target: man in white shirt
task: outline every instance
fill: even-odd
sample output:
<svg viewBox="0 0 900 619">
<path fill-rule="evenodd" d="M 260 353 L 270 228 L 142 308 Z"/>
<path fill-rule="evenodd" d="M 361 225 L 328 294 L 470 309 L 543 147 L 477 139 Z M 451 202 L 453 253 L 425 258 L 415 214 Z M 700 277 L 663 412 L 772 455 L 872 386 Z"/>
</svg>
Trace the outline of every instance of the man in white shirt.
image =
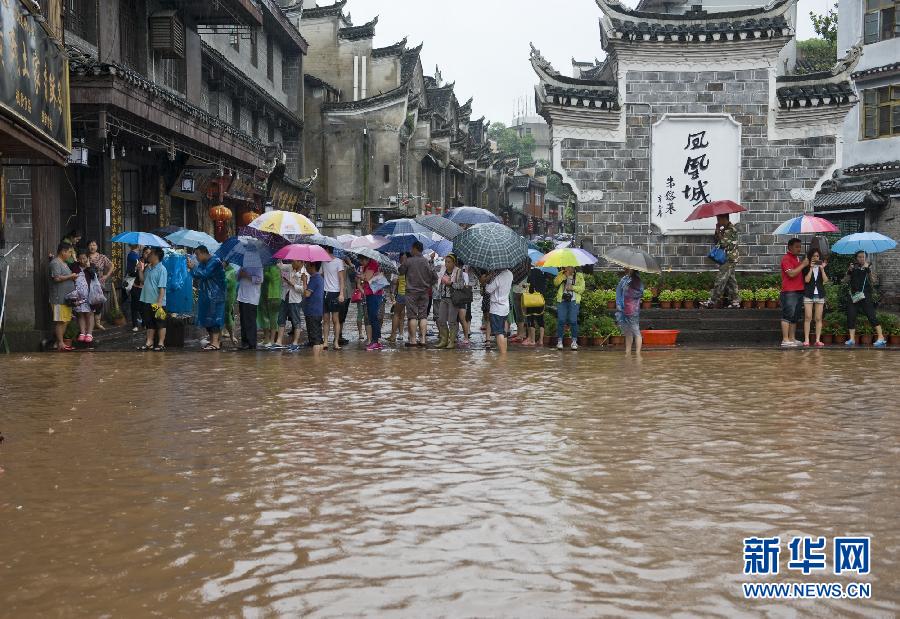
<svg viewBox="0 0 900 619">
<path fill-rule="evenodd" d="M 289 317 L 292 324 L 293 331 L 292 348 L 299 347 L 301 329 L 302 303 L 304 297 L 303 276 L 303 261 L 295 260 L 289 265 L 282 265 L 281 270 L 283 297 L 278 319 L 278 331 L 277 344 L 282 347 L 286 328 L 286 323 Z"/>
<path fill-rule="evenodd" d="M 261 286 L 263 279 L 263 268 L 255 267 L 241 267 L 238 273 L 238 293 L 237 297 L 241 327 L 242 344 L 241 349 L 248 350 L 257 350 L 257 324 L 256 317 L 261 291 Z"/>
<path fill-rule="evenodd" d="M 482 281 L 484 292 L 490 295 L 490 321 L 491 331 L 496 337 L 498 350 L 501 354 L 505 354 L 507 350 L 507 343 L 505 333 L 505 324 L 510 311 L 509 296 L 513 280 L 513 274 L 509 269 L 498 272 L 492 279 L 491 274 L 485 275 Z"/>
<path fill-rule="evenodd" d="M 322 263 L 322 274 L 324 278 L 324 302 L 323 333 L 324 349 L 328 350 L 329 334 L 330 328 L 333 327 L 334 335 L 334 350 L 340 350 L 341 328 L 341 310 L 346 296 L 344 271 L 345 267 L 343 260 L 334 257 L 332 247 L 325 246 L 325 251 L 331 256 L 331 260 Z"/>
</svg>

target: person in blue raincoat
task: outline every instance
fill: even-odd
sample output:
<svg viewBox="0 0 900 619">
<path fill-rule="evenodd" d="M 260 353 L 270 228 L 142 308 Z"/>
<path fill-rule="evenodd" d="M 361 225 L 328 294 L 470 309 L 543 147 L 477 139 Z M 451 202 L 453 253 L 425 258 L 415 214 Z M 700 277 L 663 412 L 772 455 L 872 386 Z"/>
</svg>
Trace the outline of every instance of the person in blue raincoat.
<svg viewBox="0 0 900 619">
<path fill-rule="evenodd" d="M 198 283 L 198 301 L 197 324 L 207 329 L 210 339 L 204 350 L 219 350 L 221 346 L 220 339 L 221 333 L 224 323 L 224 316 L 226 297 L 226 281 L 223 263 L 218 257 L 211 255 L 208 249 L 204 246 L 199 246 L 195 251 L 196 263 L 188 260 L 188 267 L 193 278 Z"/>
</svg>

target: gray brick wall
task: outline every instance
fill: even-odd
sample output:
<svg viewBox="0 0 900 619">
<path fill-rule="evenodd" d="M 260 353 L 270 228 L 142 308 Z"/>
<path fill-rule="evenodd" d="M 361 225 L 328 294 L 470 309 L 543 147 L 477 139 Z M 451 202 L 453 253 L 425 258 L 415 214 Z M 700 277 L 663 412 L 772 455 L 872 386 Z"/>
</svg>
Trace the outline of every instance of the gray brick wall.
<svg viewBox="0 0 900 619">
<path fill-rule="evenodd" d="M 900 308 L 900 248 L 878 254 L 874 261 L 874 265 L 880 281 L 883 296 L 882 301 L 885 306 L 896 310 Z M 869 229 L 877 231 L 891 238 L 896 239 L 900 238 L 900 199 L 894 198 L 889 204 L 879 211 L 872 221 Z"/>
<path fill-rule="evenodd" d="M 4 243 L 0 250 L 0 254 L 4 254 L 18 243 L 19 247 L 11 253 L 8 259 L 10 267 L 10 277 L 8 289 L 7 315 L 6 319 L 9 330 L 16 330 L 34 324 L 34 269 L 32 228 L 31 177 L 29 168 L 17 166 L 5 166 L 6 216 L 4 223 Z"/>
<path fill-rule="evenodd" d="M 739 227 L 741 250 L 739 269 L 770 270 L 784 253 L 784 239 L 770 234 L 778 223 L 803 212 L 805 203 L 791 199 L 790 190 L 797 188 L 813 188 L 817 180 L 834 162 L 835 140 L 831 136 L 770 142 L 767 137 L 768 73 L 765 69 L 721 72 L 688 72 L 628 71 L 626 77 L 627 101 L 636 103 L 626 106 L 626 141 L 622 143 L 569 139 L 562 141 L 561 165 L 582 190 L 601 190 L 605 194 L 601 201 L 579 203 L 578 236 L 592 240 L 595 251 L 600 255 L 609 247 L 621 244 L 648 246 L 651 253 L 662 258 L 664 267 L 679 270 L 711 269 L 715 265 L 705 258 L 710 246 L 714 222 L 710 219 L 710 234 L 706 236 L 668 236 L 651 232 L 649 224 L 650 200 L 650 129 L 665 113 L 728 113 L 741 124 L 742 162 L 740 202 L 750 211 L 743 214 Z"/>
</svg>

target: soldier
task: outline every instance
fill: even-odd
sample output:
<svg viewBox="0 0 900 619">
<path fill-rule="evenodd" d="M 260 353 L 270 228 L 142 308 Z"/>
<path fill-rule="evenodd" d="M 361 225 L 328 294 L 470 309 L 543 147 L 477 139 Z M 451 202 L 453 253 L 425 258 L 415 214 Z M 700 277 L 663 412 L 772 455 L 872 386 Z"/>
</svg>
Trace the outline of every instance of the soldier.
<svg viewBox="0 0 900 619">
<path fill-rule="evenodd" d="M 736 308 L 740 307 L 740 301 L 738 287 L 736 279 L 736 265 L 738 258 L 738 231 L 730 221 L 729 214 L 717 215 L 717 222 L 715 234 L 715 239 L 718 246 L 725 251 L 726 261 L 721 265 L 715 284 L 708 300 L 700 305 L 707 308 L 713 307 L 724 298 L 728 298 L 731 302 L 729 307 Z"/>
</svg>

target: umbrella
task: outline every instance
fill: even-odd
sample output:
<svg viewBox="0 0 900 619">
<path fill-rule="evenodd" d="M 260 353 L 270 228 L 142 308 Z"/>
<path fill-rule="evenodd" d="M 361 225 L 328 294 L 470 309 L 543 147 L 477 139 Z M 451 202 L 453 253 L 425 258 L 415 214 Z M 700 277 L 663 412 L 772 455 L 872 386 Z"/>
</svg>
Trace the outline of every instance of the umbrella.
<svg viewBox="0 0 900 619">
<path fill-rule="evenodd" d="M 366 257 L 376 261 L 384 272 L 393 273 L 398 273 L 397 265 L 388 257 L 371 248 L 365 247 L 361 247 L 350 250 L 346 250 L 348 253 Z"/>
<path fill-rule="evenodd" d="M 299 239 L 304 243 L 326 247 L 330 247 L 333 249 L 342 250 L 344 246 L 342 244 L 338 239 L 320 234 L 314 235 L 305 235 Z"/>
<path fill-rule="evenodd" d="M 164 239 L 152 233 L 142 232 L 126 231 L 112 237 L 111 241 L 135 245 L 140 245 L 165 248 L 170 247 L 170 243 Z"/>
<path fill-rule="evenodd" d="M 204 246 L 214 252 L 221 244 L 210 235 L 204 232 L 186 229 L 182 229 L 166 236 L 166 239 L 173 244 L 193 248 Z"/>
<path fill-rule="evenodd" d="M 597 263 L 597 258 L 592 254 L 582 249 L 566 247 L 554 250 L 546 254 L 542 259 L 537 262 L 537 266 L 570 267 L 578 267 Z"/>
<path fill-rule="evenodd" d="M 418 223 L 414 219 L 406 218 L 402 218 L 385 222 L 374 231 L 374 235 L 379 236 L 391 236 L 396 235 L 417 233 L 424 234 L 428 234 L 431 230 Z"/>
<path fill-rule="evenodd" d="M 453 250 L 453 245 L 451 241 L 447 240 L 442 240 L 435 242 L 431 245 L 430 250 L 435 252 L 439 257 L 445 257 L 450 254 Z"/>
<path fill-rule="evenodd" d="M 643 250 L 636 248 L 624 246 L 617 246 L 610 250 L 603 256 L 608 262 L 639 271 L 654 273 L 660 273 L 661 269 L 655 258 Z"/>
<path fill-rule="evenodd" d="M 531 259 L 528 257 L 510 269 L 512 273 L 514 283 L 520 283 L 527 279 L 529 273 L 532 267 Z"/>
<path fill-rule="evenodd" d="M 248 236 L 240 236 L 227 239 L 214 254 L 225 262 L 248 268 L 261 267 L 272 262 L 272 250 L 262 241 L 256 238 Z"/>
<path fill-rule="evenodd" d="M 377 248 L 379 252 L 387 254 L 394 253 L 403 253 L 411 251 L 413 244 L 417 241 L 421 242 L 424 248 L 430 248 L 435 244 L 430 235 L 426 235 L 417 233 L 405 234 L 392 235 L 388 243 Z"/>
<path fill-rule="evenodd" d="M 185 229 L 184 227 L 172 225 L 169 225 L 152 230 L 151 233 L 164 238 L 173 233 Z"/>
<path fill-rule="evenodd" d="M 262 231 L 248 226 L 244 226 L 237 229 L 237 236 L 246 236 L 255 238 L 261 241 L 273 251 L 276 251 L 290 244 L 290 241 L 278 234 Z"/>
<path fill-rule="evenodd" d="M 829 233 L 838 232 L 839 230 L 833 223 L 823 218 L 807 215 L 793 218 L 780 224 L 773 233 L 775 235 L 789 235 L 809 233 Z"/>
<path fill-rule="evenodd" d="M 377 249 L 386 244 L 391 240 L 385 237 L 371 235 L 367 235 L 354 238 L 349 245 L 344 248 L 353 250 L 361 248 Z"/>
<path fill-rule="evenodd" d="M 534 265 L 543 258 L 545 254 L 538 250 L 529 248 L 528 255 L 531 260 L 532 264 L 532 268 L 537 269 L 554 276 L 558 274 L 558 269 L 554 267 L 539 267 Z"/>
<path fill-rule="evenodd" d="M 341 245 L 341 247 L 345 249 L 349 248 L 352 241 L 359 237 L 355 236 L 357 235 L 349 234 L 337 235 L 336 239 Z"/>
<path fill-rule="evenodd" d="M 897 244 L 893 239 L 876 232 L 864 232 L 848 235 L 838 240 L 831 248 L 832 252 L 840 254 L 854 254 L 860 250 L 865 251 L 870 254 L 886 251 L 896 248 Z"/>
<path fill-rule="evenodd" d="M 329 262 L 332 258 L 323 248 L 317 245 L 301 244 L 292 244 L 286 246 L 272 255 L 273 259 L 284 260 L 299 260 L 309 262 Z"/>
<path fill-rule="evenodd" d="M 459 224 L 439 215 L 425 215 L 416 218 L 415 221 L 426 228 L 435 232 L 447 239 L 452 240 L 463 231 Z"/>
<path fill-rule="evenodd" d="M 699 206 L 687 217 L 685 221 L 690 221 L 708 218 L 716 217 L 720 215 L 742 212 L 748 210 L 737 203 L 730 200 L 720 200 L 703 204 Z"/>
<path fill-rule="evenodd" d="M 272 232 L 283 236 L 288 235 L 302 235 L 319 234 L 319 231 L 310 219 L 298 213 L 288 211 L 275 210 L 264 213 L 252 221 L 249 226 L 265 232 Z"/>
<path fill-rule="evenodd" d="M 474 225 L 460 234 L 454 240 L 454 250 L 458 258 L 464 263 L 480 269 L 487 270 L 508 269 L 517 265 L 527 258 L 527 244 L 525 240 L 509 228 L 500 223 L 484 223 Z"/>
<path fill-rule="evenodd" d="M 445 214 L 444 217 L 458 224 L 466 225 L 470 225 L 482 223 L 502 223 L 502 221 L 498 216 L 487 210 L 482 208 L 467 206 L 463 206 L 452 209 Z"/>
</svg>

